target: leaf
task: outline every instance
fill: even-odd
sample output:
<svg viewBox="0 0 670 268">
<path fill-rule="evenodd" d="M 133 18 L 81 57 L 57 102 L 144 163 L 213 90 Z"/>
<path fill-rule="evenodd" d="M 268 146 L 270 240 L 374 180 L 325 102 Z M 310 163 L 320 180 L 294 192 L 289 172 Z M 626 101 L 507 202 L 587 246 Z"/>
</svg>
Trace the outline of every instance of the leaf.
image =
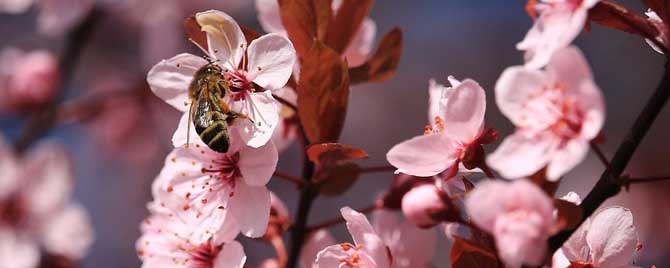
<svg viewBox="0 0 670 268">
<path fill-rule="evenodd" d="M 670 4 L 667 0 L 642 0 L 648 8 L 649 8 L 657 14 L 664 22 L 668 22 L 668 13 L 667 11 Z"/>
<path fill-rule="evenodd" d="M 339 54 L 318 40 L 302 62 L 301 67 L 301 74 L 297 92 L 298 96 L 297 100 L 299 117 L 308 139 L 312 143 L 336 142 L 339 138 L 345 120 L 349 94 L 349 79 L 346 61 L 341 60 Z"/>
<path fill-rule="evenodd" d="M 287 31 L 289 38 L 292 42 L 300 58 L 303 58 L 313 46 L 314 41 L 319 37 L 324 37 L 329 23 L 332 11 L 330 5 L 333 0 L 279 0 L 280 12 L 282 23 Z"/>
<path fill-rule="evenodd" d="M 185 20 L 184 25 L 188 38 L 206 50 L 208 49 L 206 33 L 200 29 L 201 27 L 194 16 L 190 16 Z"/>
<path fill-rule="evenodd" d="M 336 196 L 344 193 L 353 186 L 359 177 L 361 169 L 357 164 L 351 162 L 348 162 L 336 165 L 329 165 L 317 172 L 315 180 L 319 186 L 320 193 L 326 196 Z"/>
<path fill-rule="evenodd" d="M 343 0 L 337 12 L 329 26 L 325 43 L 339 53 L 342 54 L 348 46 L 353 38 L 357 33 L 362 23 L 369 13 L 373 4 L 374 0 Z"/>
<path fill-rule="evenodd" d="M 451 268 L 493 268 L 502 267 L 495 254 L 488 249 L 472 241 L 466 240 L 459 237 L 454 237 L 455 240 L 450 252 Z"/>
<path fill-rule="evenodd" d="M 608 1 L 601 1 L 589 10 L 589 20 L 604 26 L 633 34 L 639 35 L 645 38 L 654 39 L 658 34 L 658 30 L 650 21 L 636 13 L 618 4 Z"/>
<path fill-rule="evenodd" d="M 262 36 L 260 34 L 254 30 L 248 27 L 243 25 L 239 25 L 242 31 L 245 36 L 247 43 L 251 43 L 254 40 Z"/>
<path fill-rule="evenodd" d="M 353 84 L 356 84 L 364 82 L 381 82 L 391 78 L 394 75 L 399 63 L 402 50 L 402 33 L 399 28 L 395 28 L 384 36 L 375 53 L 366 63 L 358 67 L 353 68 L 349 70 L 350 77 Z"/>
<path fill-rule="evenodd" d="M 322 144 L 316 144 L 312 145 L 307 148 L 307 154 L 310 160 L 311 161 L 318 165 L 325 163 L 338 163 L 344 161 L 355 160 L 369 157 L 367 153 L 361 149 L 350 145 L 335 143 L 324 143 Z"/>
<path fill-rule="evenodd" d="M 558 231 L 566 229 L 574 229 L 579 226 L 584 215 L 583 210 L 580 206 L 568 201 L 560 199 L 554 199 L 554 205 L 557 210 L 557 219 L 555 227 L 555 231 Z"/>
</svg>

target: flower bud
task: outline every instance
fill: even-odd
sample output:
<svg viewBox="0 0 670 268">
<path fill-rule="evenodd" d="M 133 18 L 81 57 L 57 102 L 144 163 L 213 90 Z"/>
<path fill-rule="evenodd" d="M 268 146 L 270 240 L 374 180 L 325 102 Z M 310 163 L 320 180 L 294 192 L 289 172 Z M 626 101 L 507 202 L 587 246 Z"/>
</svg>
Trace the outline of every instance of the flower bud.
<svg viewBox="0 0 670 268">
<path fill-rule="evenodd" d="M 24 54 L 21 59 L 15 61 L 12 73 L 8 75 L 7 88 L 7 95 L 10 106 L 17 109 L 23 109 L 46 103 L 55 97 L 60 77 L 58 66 L 58 61 L 54 55 L 46 51 L 35 51 Z"/>
<path fill-rule="evenodd" d="M 381 200 L 382 206 L 388 209 L 400 209 L 402 200 L 406 193 L 416 186 L 426 184 L 433 184 L 433 179 L 424 178 L 403 174 L 402 173 L 395 176 L 391 185 L 390 189 L 384 195 Z"/>
<path fill-rule="evenodd" d="M 459 217 L 459 213 L 457 207 L 453 205 L 447 194 L 432 184 L 424 184 L 413 188 L 406 193 L 402 199 L 402 210 L 407 219 L 414 224 L 421 228 L 429 228 L 443 221 L 456 221 Z"/>
</svg>

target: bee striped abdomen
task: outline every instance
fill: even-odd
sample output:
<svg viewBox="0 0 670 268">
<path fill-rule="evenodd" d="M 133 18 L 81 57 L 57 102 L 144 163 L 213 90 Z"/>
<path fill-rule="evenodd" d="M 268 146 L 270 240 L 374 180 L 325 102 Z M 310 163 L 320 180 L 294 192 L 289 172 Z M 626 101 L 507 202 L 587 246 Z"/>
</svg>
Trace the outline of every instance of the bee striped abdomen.
<svg viewBox="0 0 670 268">
<path fill-rule="evenodd" d="M 218 152 L 225 153 L 229 150 L 230 140 L 228 133 L 228 124 L 226 121 L 227 116 L 222 112 L 220 107 L 217 104 L 218 98 L 206 95 L 211 93 L 204 90 L 201 94 L 200 98 L 196 101 L 194 109 L 192 112 L 192 118 L 195 129 L 202 141 L 212 149 Z"/>
</svg>

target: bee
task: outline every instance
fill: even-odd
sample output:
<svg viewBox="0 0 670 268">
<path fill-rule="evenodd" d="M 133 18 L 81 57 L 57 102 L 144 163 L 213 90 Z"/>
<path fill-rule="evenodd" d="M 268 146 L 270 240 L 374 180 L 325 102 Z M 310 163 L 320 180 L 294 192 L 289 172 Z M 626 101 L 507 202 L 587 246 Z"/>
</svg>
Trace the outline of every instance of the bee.
<svg viewBox="0 0 670 268">
<path fill-rule="evenodd" d="M 246 117 L 231 110 L 228 104 L 223 101 L 230 87 L 229 83 L 225 78 L 223 69 L 211 62 L 202 67 L 196 72 L 192 81 L 189 87 L 189 97 L 191 101 L 191 105 L 189 111 L 189 127 L 192 121 L 196 131 L 202 141 L 215 151 L 222 153 L 226 153 L 230 147 L 231 139 L 228 129 L 236 118 Z"/>
</svg>

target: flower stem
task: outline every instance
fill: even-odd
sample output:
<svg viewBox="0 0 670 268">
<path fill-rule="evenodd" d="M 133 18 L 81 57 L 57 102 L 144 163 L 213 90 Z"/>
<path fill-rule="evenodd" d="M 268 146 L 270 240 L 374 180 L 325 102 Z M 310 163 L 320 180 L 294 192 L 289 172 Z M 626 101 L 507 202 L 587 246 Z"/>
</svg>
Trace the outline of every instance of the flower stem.
<svg viewBox="0 0 670 268">
<path fill-rule="evenodd" d="M 292 175 L 279 171 L 275 171 L 273 175 L 279 178 L 290 182 L 294 184 L 299 188 L 303 188 L 307 183 L 303 180 L 302 179 Z"/>
<path fill-rule="evenodd" d="M 344 218 L 340 216 L 314 225 L 307 228 L 308 232 L 312 232 L 323 228 L 327 228 L 340 224 L 345 223 L 345 222 Z M 365 214 L 369 213 L 381 207 L 376 204 L 374 204 L 367 207 L 357 210 L 359 212 Z"/>
<path fill-rule="evenodd" d="M 607 157 L 606 157 L 604 153 L 598 145 L 592 142 L 591 141 L 590 147 L 591 145 L 591 148 L 597 156 L 603 165 L 605 165 L 606 168 L 609 168 L 611 164 Z"/>
<path fill-rule="evenodd" d="M 628 134 L 619 146 L 611 161 L 611 165 L 606 169 L 592 190 L 585 198 L 580 206 L 583 210 L 585 216 L 581 219 L 581 223 L 596 211 L 596 210 L 603 202 L 619 193 L 621 189 L 621 185 L 618 180 L 641 142 L 670 96 L 670 61 L 666 61 L 663 78 L 657 88 L 640 113 L 635 121 Z M 565 230 L 553 236 L 549 240 L 550 253 L 560 248 L 576 229 Z"/>
<path fill-rule="evenodd" d="M 625 186 L 632 184 L 637 184 L 648 183 L 664 181 L 670 181 L 670 176 L 663 176 L 661 177 L 652 177 L 634 178 L 630 178 L 623 181 L 622 184 Z"/>
<path fill-rule="evenodd" d="M 101 17 L 101 11 L 94 7 L 84 21 L 70 32 L 68 34 L 62 55 L 60 56 L 59 69 L 61 73 L 59 96 L 55 97 L 51 102 L 45 105 L 43 109 L 34 113 L 29 121 L 21 132 L 20 137 L 14 145 L 15 151 L 19 154 L 23 153 L 30 145 L 50 130 L 57 122 L 58 109 L 65 95 L 65 88 L 72 81 L 74 70 L 78 63 L 84 47 L 92 35 L 93 31 Z"/>
</svg>

